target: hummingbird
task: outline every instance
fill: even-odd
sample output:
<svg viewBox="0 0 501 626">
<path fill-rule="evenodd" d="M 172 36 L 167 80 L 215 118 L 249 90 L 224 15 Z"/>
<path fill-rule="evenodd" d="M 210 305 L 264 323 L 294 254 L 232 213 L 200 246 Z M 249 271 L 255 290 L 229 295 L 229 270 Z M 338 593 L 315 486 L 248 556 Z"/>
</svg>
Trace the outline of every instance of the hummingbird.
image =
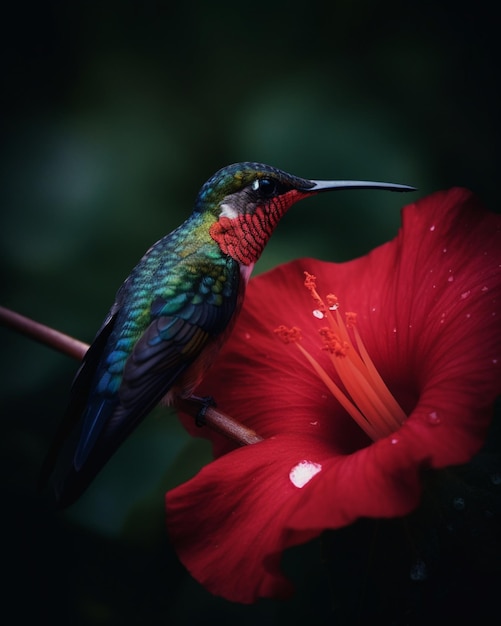
<svg viewBox="0 0 501 626">
<path fill-rule="evenodd" d="M 411 186 L 380 182 L 331 180 L 311 180 L 295 176 L 265 164 L 242 161 L 220 169 L 200 189 L 191 214 L 180 226 L 151 246 L 120 287 L 109 311 L 83 359 L 72 384 L 68 406 L 59 432 L 42 468 L 39 486 L 46 486 L 52 474 L 51 490 L 59 507 L 66 507 L 79 498 L 100 470 L 140 422 L 159 402 L 171 406 L 177 398 L 190 398 L 233 328 L 243 302 L 246 285 L 254 267 L 277 224 L 291 206 L 299 200 L 325 191 L 345 189 L 378 189 L 406 192 L 416 190 Z"/>
</svg>

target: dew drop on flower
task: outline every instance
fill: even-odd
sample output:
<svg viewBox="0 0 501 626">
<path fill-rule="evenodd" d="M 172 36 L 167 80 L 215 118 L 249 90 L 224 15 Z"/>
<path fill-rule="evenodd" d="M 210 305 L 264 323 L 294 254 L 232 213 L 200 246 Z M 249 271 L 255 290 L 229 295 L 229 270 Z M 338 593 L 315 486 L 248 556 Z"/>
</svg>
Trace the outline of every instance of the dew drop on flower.
<svg viewBox="0 0 501 626">
<path fill-rule="evenodd" d="M 333 304 L 329 306 L 329 310 L 333 310 L 332 311 L 339 309 L 339 303 L 335 303 L 337 304 Z"/>
<path fill-rule="evenodd" d="M 410 568 L 410 579 L 416 582 L 420 582 L 427 579 L 427 568 L 425 562 L 421 559 L 418 558 Z"/>
<path fill-rule="evenodd" d="M 447 280 L 449 281 L 447 282 L 453 282 L 454 280 L 454 276 L 450 275 L 452 276 L 449 276 Z"/>
<path fill-rule="evenodd" d="M 443 253 L 446 253 L 447 252 L 447 248 L 443 248 Z"/>
<path fill-rule="evenodd" d="M 435 225 L 432 225 L 432 227 L 431 225 L 429 229 L 432 233 L 435 229 Z"/>
<path fill-rule="evenodd" d="M 490 478 L 493 485 L 501 485 L 501 473 L 499 472 L 494 472 L 496 473 L 491 474 Z"/>
<path fill-rule="evenodd" d="M 486 286 L 485 286 L 484 287 L 483 286 L 481 290 L 482 292 L 486 292 L 490 289 Z"/>
<path fill-rule="evenodd" d="M 427 416 L 428 423 L 432 425 L 436 425 L 440 424 L 441 420 L 441 419 L 437 412 L 435 411 L 431 411 Z"/>
<path fill-rule="evenodd" d="M 324 313 L 321 311 L 317 309 L 314 309 L 312 313 L 314 317 L 315 317 L 318 319 L 323 319 L 324 317 Z"/>
<path fill-rule="evenodd" d="M 321 464 L 315 463 L 307 460 L 303 460 L 296 465 L 290 470 L 289 477 L 290 480 L 295 487 L 300 488 L 304 487 L 312 478 L 322 470 Z"/>
<path fill-rule="evenodd" d="M 251 338 L 251 334 L 247 332 L 244 334 L 244 338 L 247 340 L 249 340 Z"/>
<path fill-rule="evenodd" d="M 470 295 L 471 291 L 472 290 L 468 290 L 464 292 L 461 295 L 461 299 L 465 299 Z"/>
<path fill-rule="evenodd" d="M 464 498 L 460 497 L 455 497 L 452 502 L 453 506 L 456 510 L 461 511 L 465 509 L 465 502 Z"/>
<path fill-rule="evenodd" d="M 394 445 L 398 443 L 398 438 L 394 437 L 390 440 L 390 443 Z"/>
</svg>

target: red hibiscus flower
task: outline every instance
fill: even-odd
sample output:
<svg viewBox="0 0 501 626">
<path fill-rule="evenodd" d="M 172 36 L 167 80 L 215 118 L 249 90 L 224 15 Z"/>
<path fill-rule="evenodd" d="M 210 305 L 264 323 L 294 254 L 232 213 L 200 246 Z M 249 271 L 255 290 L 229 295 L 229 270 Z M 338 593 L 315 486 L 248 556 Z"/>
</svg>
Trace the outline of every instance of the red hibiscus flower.
<svg viewBox="0 0 501 626">
<path fill-rule="evenodd" d="M 481 448 L 493 412 L 493 403 L 501 388 L 501 217 L 485 211 L 473 195 L 462 188 L 434 194 L 404 209 L 401 230 L 395 239 L 359 259 L 340 264 L 302 258 L 251 280 L 242 314 L 229 341 L 198 392 L 215 396 L 219 408 L 258 432 L 265 441 L 241 448 L 207 429 L 197 429 L 186 422 L 192 433 L 211 438 L 216 459 L 191 480 L 166 494 L 168 532 L 183 564 L 210 592 L 234 601 L 253 602 L 259 597 L 285 597 L 292 588 L 279 569 L 283 550 L 319 535 L 325 529 L 340 528 L 361 517 L 385 518 L 406 515 L 420 503 L 422 470 L 465 463 Z"/>
</svg>

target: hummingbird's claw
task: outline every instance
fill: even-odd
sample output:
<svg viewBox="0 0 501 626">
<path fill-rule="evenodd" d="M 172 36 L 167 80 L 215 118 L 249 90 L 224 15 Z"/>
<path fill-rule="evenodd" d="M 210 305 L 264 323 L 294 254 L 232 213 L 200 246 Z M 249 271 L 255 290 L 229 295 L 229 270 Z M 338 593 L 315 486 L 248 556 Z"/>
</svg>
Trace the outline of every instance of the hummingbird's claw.
<svg viewBox="0 0 501 626">
<path fill-rule="evenodd" d="M 195 402 L 201 405 L 199 410 L 195 418 L 195 422 L 198 427 L 202 427 L 206 425 L 206 421 L 205 416 L 207 411 L 209 407 L 213 407 L 217 406 L 215 401 L 212 396 L 202 396 L 204 397 L 196 396 L 190 396 L 190 400 Z"/>
</svg>

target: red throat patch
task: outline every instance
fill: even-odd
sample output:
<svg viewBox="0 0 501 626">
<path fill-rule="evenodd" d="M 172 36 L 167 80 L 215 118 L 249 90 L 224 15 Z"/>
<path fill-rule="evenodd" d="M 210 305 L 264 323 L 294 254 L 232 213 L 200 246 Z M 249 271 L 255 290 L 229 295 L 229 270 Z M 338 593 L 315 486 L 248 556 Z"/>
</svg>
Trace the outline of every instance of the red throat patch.
<svg viewBox="0 0 501 626">
<path fill-rule="evenodd" d="M 245 213 L 233 218 L 223 216 L 211 226 L 209 231 L 210 235 L 218 244 L 223 252 L 244 265 L 249 265 L 256 262 L 260 256 L 273 231 L 281 218 L 291 205 L 307 195 L 296 190 L 292 190 L 287 193 L 272 199 L 265 205 L 259 206 L 251 213 Z"/>
</svg>

